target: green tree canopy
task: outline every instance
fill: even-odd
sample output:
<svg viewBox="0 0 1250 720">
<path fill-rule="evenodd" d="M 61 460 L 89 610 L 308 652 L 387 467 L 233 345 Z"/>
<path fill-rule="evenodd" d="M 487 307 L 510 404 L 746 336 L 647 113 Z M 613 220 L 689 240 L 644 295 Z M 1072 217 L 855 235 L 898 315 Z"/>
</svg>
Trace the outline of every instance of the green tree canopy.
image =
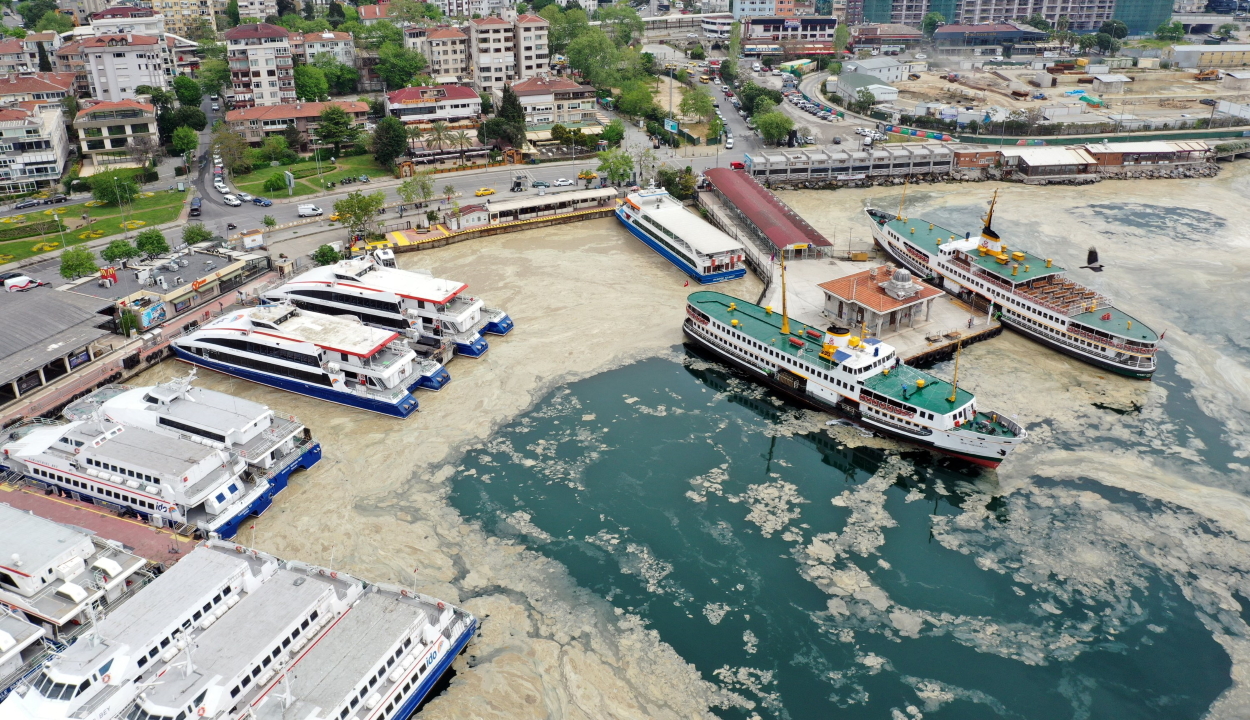
<svg viewBox="0 0 1250 720">
<path fill-rule="evenodd" d="M 621 185 L 628 181 L 633 171 L 633 158 L 626 152 L 618 148 L 598 153 L 599 164 L 597 171 L 604 174 L 610 184 Z"/>
<path fill-rule="evenodd" d="M 16 7 L 16 13 L 21 16 L 26 26 L 33 28 L 36 27 L 45 14 L 54 13 L 58 7 L 56 0 L 26 0 L 28 1 L 18 3 Z"/>
<path fill-rule="evenodd" d="M 60 265 L 59 272 L 60 276 L 66 279 L 73 279 L 94 274 L 99 268 L 91 251 L 81 246 L 73 246 L 63 250 L 60 256 Z"/>
<path fill-rule="evenodd" d="M 297 65 L 294 71 L 295 92 L 298 99 L 311 102 L 328 99 L 329 93 L 329 86 L 324 72 L 319 68 L 312 65 Z"/>
<path fill-rule="evenodd" d="M 1105 20 L 1099 28 L 1098 32 L 1107 34 L 1116 39 L 1123 39 L 1127 37 L 1129 33 L 1129 28 L 1122 20 Z"/>
<path fill-rule="evenodd" d="M 200 105 L 203 95 L 201 86 L 196 80 L 184 75 L 180 75 L 173 79 L 173 90 L 181 106 L 198 107 Z"/>
<path fill-rule="evenodd" d="M 179 126 L 174 131 L 172 135 L 171 142 L 172 147 L 176 154 L 185 158 L 199 147 L 199 134 L 193 129 L 186 126 Z"/>
<path fill-rule="evenodd" d="M 158 115 L 157 122 L 160 138 L 165 142 L 171 141 L 174 131 L 180 127 L 188 127 L 201 132 L 207 125 L 207 117 L 204 112 L 197 107 L 180 107 L 176 109 L 163 111 Z"/>
<path fill-rule="evenodd" d="M 569 66 L 580 74 L 585 81 L 597 87 L 606 87 L 616 82 L 620 54 L 612 39 L 599 26 L 584 31 L 569 43 L 567 50 Z"/>
<path fill-rule="evenodd" d="M 719 117 L 713 117 L 708 122 L 708 126 L 705 139 L 709 141 L 714 141 L 718 139 L 724 131 L 724 123 Z"/>
<path fill-rule="evenodd" d="M 379 61 L 374 70 L 386 84 L 388 89 L 396 89 L 409 86 L 412 82 L 427 66 L 426 58 L 418 51 L 405 48 L 398 42 L 386 42 L 379 50 Z"/>
<path fill-rule="evenodd" d="M 355 91 L 357 78 L 357 70 L 353 67 L 339 61 L 333 54 L 327 52 L 317 53 L 309 65 L 321 70 L 329 87 L 329 95 L 342 95 L 349 94 Z"/>
<path fill-rule="evenodd" d="M 1025 19 L 1025 24 L 1044 32 L 1049 32 L 1051 29 L 1051 23 L 1046 19 L 1044 15 L 1039 12 L 1036 12 Z"/>
<path fill-rule="evenodd" d="M 118 171 L 112 171 L 93 175 L 90 179 L 92 194 L 95 200 L 116 206 L 132 202 L 138 193 L 138 187 L 134 182 L 132 173 L 122 173 Z"/>
<path fill-rule="evenodd" d="M 127 240 L 123 239 L 117 239 L 110 242 L 101 252 L 101 256 L 107 263 L 115 263 L 138 256 L 140 252 L 136 247 Z"/>
<path fill-rule="evenodd" d="M 238 26 L 241 21 L 237 0 L 229 0 L 226 9 L 226 15 L 230 22 L 232 27 Z"/>
<path fill-rule="evenodd" d="M 932 37 L 938 27 L 946 22 L 945 16 L 938 12 L 929 12 L 923 18 L 921 24 L 922 32 L 928 37 Z"/>
<path fill-rule="evenodd" d="M 768 113 L 753 116 L 754 121 L 761 136 L 766 142 L 777 144 L 784 140 L 794 125 L 794 121 L 787 115 L 778 110 L 774 110 Z"/>
<path fill-rule="evenodd" d="M 426 201 L 433 197 L 434 189 L 434 182 L 432 173 L 428 171 L 416 172 L 412 177 L 403 181 L 397 189 L 397 193 L 404 202 L 411 204 L 419 200 Z"/>
<path fill-rule="evenodd" d="M 510 85 L 506 85 L 502 91 L 500 103 L 496 116 L 510 123 L 522 126 L 525 126 L 525 115 L 523 107 Z"/>
<path fill-rule="evenodd" d="M 318 127 L 314 130 L 318 140 L 323 144 L 333 144 L 336 156 L 341 153 L 341 147 L 344 142 L 350 142 L 356 138 L 356 130 L 350 116 L 340 106 L 331 104 L 326 106 L 320 114 Z"/>
<path fill-rule="evenodd" d="M 404 154 L 408 146 L 407 137 L 403 123 L 393 116 L 387 116 L 379 121 L 374 132 L 373 143 L 374 157 L 383 167 L 389 167 L 396 158 Z"/>
<path fill-rule="evenodd" d="M 331 246 L 327 244 L 318 247 L 312 254 L 312 259 L 320 266 L 330 265 L 338 262 L 343 259 L 339 252 Z"/>
<path fill-rule="evenodd" d="M 163 234 L 157 228 L 149 228 L 141 232 L 136 236 L 135 245 L 137 249 L 149 258 L 152 258 L 162 254 L 168 253 L 170 248 Z"/>
<path fill-rule="evenodd" d="M 1224 23 L 1217 28 L 1216 33 L 1222 37 L 1226 38 L 1232 38 L 1240 29 L 1236 23 Z"/>
<path fill-rule="evenodd" d="M 621 84 L 621 92 L 617 99 L 617 108 L 625 114 L 635 116 L 643 116 L 647 114 L 654 104 L 651 89 L 647 83 L 639 80 L 629 80 Z"/>
<path fill-rule="evenodd" d="M 705 118 L 714 114 L 713 100 L 709 92 L 700 85 L 692 87 L 683 86 L 682 91 L 683 95 L 679 105 L 679 110 L 684 116 L 691 117 Z"/>
<path fill-rule="evenodd" d="M 845 50 L 850 40 L 850 32 L 845 23 L 840 23 L 835 30 L 835 34 L 833 44 L 835 49 L 839 51 Z"/>
<path fill-rule="evenodd" d="M 367 233 L 375 221 L 378 211 L 385 205 L 385 194 L 380 191 L 366 195 L 359 191 L 355 191 L 334 203 L 334 212 L 340 216 L 340 222 L 354 233 Z"/>
<path fill-rule="evenodd" d="M 203 61 L 198 72 L 199 81 L 205 93 L 212 95 L 219 95 L 223 87 L 230 83 L 230 73 L 227 61 L 219 58 L 211 58 Z"/>
<path fill-rule="evenodd" d="M 619 145 L 625 136 L 625 128 L 623 123 L 619 118 L 615 118 L 604 128 L 599 137 L 606 141 L 611 145 Z"/>
<path fill-rule="evenodd" d="M 1155 31 L 1155 35 L 1158 40 L 1173 42 L 1178 42 L 1184 39 L 1185 33 L 1182 23 L 1178 21 L 1172 21 L 1174 22 L 1161 24 Z"/>
<path fill-rule="evenodd" d="M 213 236 L 212 232 L 207 229 L 202 223 L 191 223 L 184 226 L 181 235 L 183 242 L 189 245 L 193 245 L 210 240 Z"/>
<path fill-rule="evenodd" d="M 617 46 L 621 47 L 632 44 L 635 39 L 641 38 L 644 30 L 644 23 L 636 10 L 627 2 L 622 0 L 611 5 L 601 6 L 595 11 L 595 19 L 600 22 L 601 26 Z"/>
</svg>

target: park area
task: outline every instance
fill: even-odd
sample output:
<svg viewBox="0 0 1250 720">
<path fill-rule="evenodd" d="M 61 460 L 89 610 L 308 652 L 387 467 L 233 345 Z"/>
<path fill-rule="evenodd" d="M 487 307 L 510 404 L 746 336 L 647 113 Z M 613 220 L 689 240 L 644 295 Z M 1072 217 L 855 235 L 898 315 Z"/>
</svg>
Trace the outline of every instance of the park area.
<svg viewBox="0 0 1250 720">
<path fill-rule="evenodd" d="M 295 182 L 291 197 L 311 195 L 325 190 L 326 183 L 333 182 L 339 184 L 346 178 L 364 175 L 371 178 L 392 177 L 391 172 L 380 166 L 371 155 L 362 155 L 337 158 L 333 162 L 309 160 L 299 162 L 288 166 L 258 167 L 249 173 L 231 178 L 231 184 L 239 190 L 253 195 L 272 198 L 288 197 L 285 185 L 279 190 L 267 190 L 264 185 L 273 175 L 283 177 L 282 173 L 287 170 L 293 174 Z"/>
</svg>

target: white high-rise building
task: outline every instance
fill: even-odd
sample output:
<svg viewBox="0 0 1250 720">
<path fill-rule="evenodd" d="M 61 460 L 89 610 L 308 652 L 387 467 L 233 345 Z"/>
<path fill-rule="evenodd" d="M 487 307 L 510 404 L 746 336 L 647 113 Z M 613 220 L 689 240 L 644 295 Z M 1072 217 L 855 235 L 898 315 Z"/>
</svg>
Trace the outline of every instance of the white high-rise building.
<svg viewBox="0 0 1250 720">
<path fill-rule="evenodd" d="M 115 102 L 136 98 L 135 88 L 144 85 L 161 88 L 168 88 L 167 75 L 159 39 L 153 36 L 128 34 L 124 35 L 108 35 L 86 38 L 82 41 L 81 51 L 90 79 L 92 97 L 104 101 Z"/>
<path fill-rule="evenodd" d="M 226 31 L 227 54 L 233 86 L 225 91 L 230 95 L 235 108 L 296 103 L 294 83 L 292 50 L 289 40 L 290 33 L 285 28 L 265 23 L 241 25 Z"/>
<path fill-rule="evenodd" d="M 548 73 L 550 67 L 549 22 L 540 16 L 527 14 L 508 19 L 492 16 L 469 21 L 469 39 L 470 69 L 479 88 L 484 92 L 500 92 L 505 85 Z"/>
</svg>

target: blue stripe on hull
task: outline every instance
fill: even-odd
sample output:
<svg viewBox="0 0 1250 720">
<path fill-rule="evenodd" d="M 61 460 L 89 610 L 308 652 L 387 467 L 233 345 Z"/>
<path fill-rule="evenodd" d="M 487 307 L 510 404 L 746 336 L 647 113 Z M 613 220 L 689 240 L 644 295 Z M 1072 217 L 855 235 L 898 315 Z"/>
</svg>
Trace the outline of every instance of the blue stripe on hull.
<svg viewBox="0 0 1250 720">
<path fill-rule="evenodd" d="M 451 381 L 450 375 L 447 369 L 440 365 L 439 369 L 431 375 L 422 375 L 405 389 L 411 393 L 418 389 L 423 389 L 435 391 L 441 390 L 445 385 Z"/>
<path fill-rule="evenodd" d="M 514 321 L 506 314 L 499 320 L 486 323 L 482 330 L 485 333 L 502 336 L 507 334 L 514 328 Z"/>
<path fill-rule="evenodd" d="M 408 394 L 395 404 L 356 395 L 324 386 L 311 384 L 288 378 L 266 374 L 205 359 L 174 345 L 174 350 L 177 358 L 195 365 L 253 382 L 302 395 L 395 417 L 406 418 L 418 408 L 417 400 Z M 422 378 L 418 384 L 426 378 Z"/>
<path fill-rule="evenodd" d="M 489 348 L 487 341 L 478 334 L 475 340 L 465 343 L 456 342 L 454 346 L 455 354 L 473 358 L 481 357 Z"/>
<path fill-rule="evenodd" d="M 437 662 L 436 666 L 428 672 L 425 679 L 421 682 L 413 693 L 387 720 L 407 720 L 428 694 L 432 688 L 450 667 L 454 660 L 476 632 L 478 627 L 476 618 L 473 624 L 462 633 L 460 637 L 453 641 L 448 651 Z"/>
<path fill-rule="evenodd" d="M 681 258 L 653 239 L 644 232 L 624 218 L 622 211 L 618 209 L 615 214 L 621 222 L 632 234 L 688 275 L 702 284 L 711 284 L 745 277 L 746 268 L 739 268 L 735 270 L 707 274 L 701 273 L 688 264 L 686 260 Z"/>
</svg>

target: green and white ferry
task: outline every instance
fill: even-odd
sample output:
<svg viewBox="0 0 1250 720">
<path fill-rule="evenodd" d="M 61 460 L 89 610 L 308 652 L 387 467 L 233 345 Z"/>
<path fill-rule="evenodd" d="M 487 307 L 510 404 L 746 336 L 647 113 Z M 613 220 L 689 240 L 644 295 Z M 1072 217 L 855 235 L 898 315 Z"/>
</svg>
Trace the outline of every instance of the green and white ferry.
<svg viewBox="0 0 1250 720">
<path fill-rule="evenodd" d="M 978 410 L 973 394 L 953 384 L 902 363 L 893 347 L 875 338 L 854 338 L 846 328 L 832 326 L 825 331 L 794 321 L 771 310 L 714 291 L 700 291 L 689 295 L 683 331 L 692 344 L 745 371 L 759 381 L 806 406 L 851 416 L 873 429 L 983 466 L 997 467 L 1028 435 L 1020 425 L 998 412 Z"/>
</svg>

